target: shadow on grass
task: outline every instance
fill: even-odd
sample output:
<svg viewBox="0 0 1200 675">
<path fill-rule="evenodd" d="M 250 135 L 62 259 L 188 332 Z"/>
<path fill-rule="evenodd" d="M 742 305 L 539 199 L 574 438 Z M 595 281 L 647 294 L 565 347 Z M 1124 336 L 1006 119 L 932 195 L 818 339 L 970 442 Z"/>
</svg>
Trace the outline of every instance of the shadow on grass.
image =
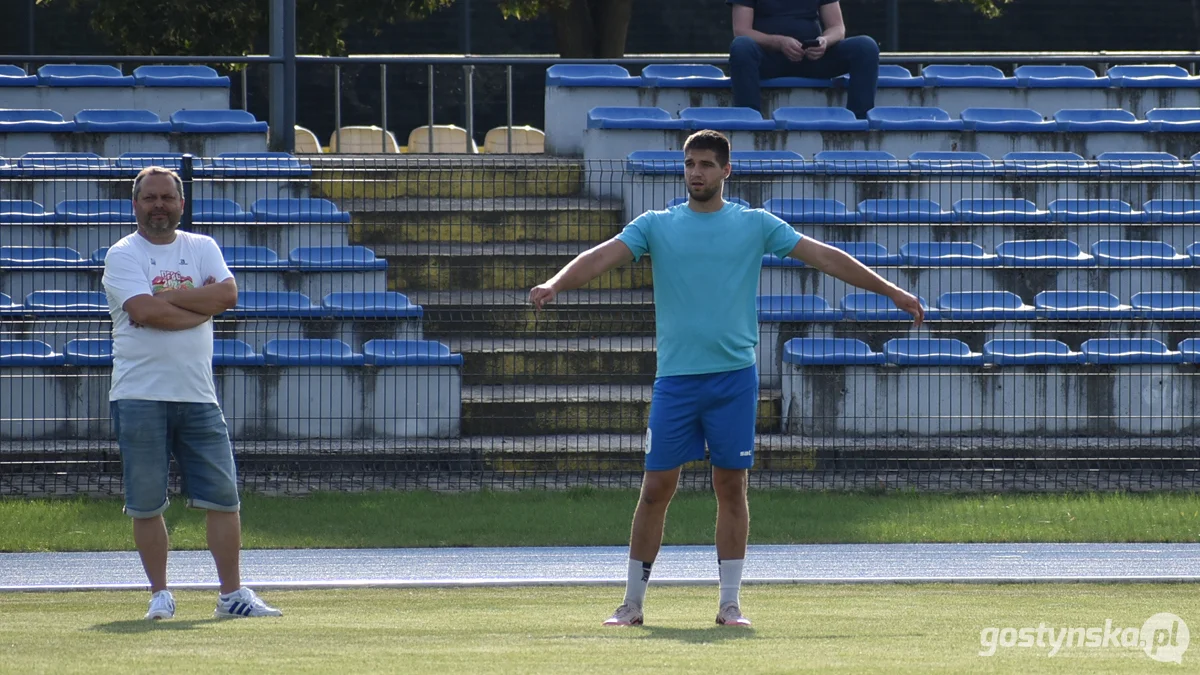
<svg viewBox="0 0 1200 675">
<path fill-rule="evenodd" d="M 753 639 L 756 635 L 753 628 L 738 628 L 713 625 L 712 627 L 700 629 L 679 628 L 656 626 L 644 626 L 640 628 L 652 639 L 669 640 L 691 644 L 711 644 L 734 640 Z"/>
<path fill-rule="evenodd" d="M 220 619 L 213 618 L 209 619 L 152 621 L 143 620 L 128 620 L 116 621 L 94 625 L 89 630 L 99 632 L 115 634 L 139 634 L 157 631 L 181 631 L 192 630 L 200 626 L 217 623 Z"/>
</svg>

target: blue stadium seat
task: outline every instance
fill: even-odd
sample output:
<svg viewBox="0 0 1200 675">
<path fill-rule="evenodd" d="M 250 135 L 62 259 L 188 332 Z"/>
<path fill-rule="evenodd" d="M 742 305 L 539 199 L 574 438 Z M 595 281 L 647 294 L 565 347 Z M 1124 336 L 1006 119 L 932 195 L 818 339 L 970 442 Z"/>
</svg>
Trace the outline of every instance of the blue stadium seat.
<svg viewBox="0 0 1200 675">
<path fill-rule="evenodd" d="M 387 292 L 334 292 L 327 295 L 322 299 L 321 306 L 327 316 L 338 318 L 376 319 L 418 319 L 423 317 L 423 308 L 419 305 L 412 304 L 404 294 L 391 291 Z"/>
<path fill-rule="evenodd" d="M 0 87 L 25 87 L 36 86 L 38 79 L 36 76 L 27 74 L 22 68 L 14 65 L 4 64 L 0 64 Z"/>
<path fill-rule="evenodd" d="M 980 245 L 970 242 L 909 242 L 901 245 L 900 252 L 908 266 L 971 266 L 984 267 L 998 265 L 998 258 L 995 254 L 987 253 Z"/>
<path fill-rule="evenodd" d="M 311 177 L 313 167 L 309 164 L 302 164 L 299 158 L 284 152 L 259 152 L 257 153 L 222 153 L 201 168 L 198 175 L 219 177 L 224 176 L 251 177 Z"/>
<path fill-rule="evenodd" d="M 680 151 L 649 151 L 642 150 L 631 152 L 626 158 L 626 171 L 630 173 L 653 175 L 682 175 L 684 171 L 684 153 Z"/>
<path fill-rule="evenodd" d="M 64 348 L 64 361 L 66 365 L 79 366 L 92 366 L 96 367 L 111 366 L 113 362 L 113 341 L 109 339 L 85 339 L 77 338 L 69 341 Z"/>
<path fill-rule="evenodd" d="M 1020 87 L 1033 88 L 1107 88 L 1111 84 L 1109 76 L 1099 76 L 1090 68 L 1080 65 L 1026 65 L 1015 68 L 1014 73 Z"/>
<path fill-rule="evenodd" d="M 871 129 L 906 131 L 958 131 L 964 128 L 962 120 L 952 119 L 946 111 L 935 107 L 893 106 L 874 107 L 867 114 Z"/>
<path fill-rule="evenodd" d="M 807 168 L 802 155 L 793 151 L 768 150 L 764 151 L 732 151 L 730 159 L 732 174 L 749 175 L 782 174 L 794 174 L 806 172 Z"/>
<path fill-rule="evenodd" d="M 1148 222 L 1157 223 L 1200 223 L 1200 200 L 1186 199 L 1153 199 L 1147 201 L 1143 206 L 1143 211 Z"/>
<path fill-rule="evenodd" d="M 127 152 L 117 157 L 114 161 L 115 166 L 119 168 L 123 174 L 132 177 L 142 170 L 150 166 L 159 166 L 179 172 L 183 167 L 183 153 L 157 153 Z M 199 165 L 199 160 L 193 160 L 195 166 Z"/>
<path fill-rule="evenodd" d="M 221 76 L 211 67 L 200 65 L 145 65 L 137 68 L 132 72 L 136 85 L 148 87 L 213 87 L 230 88 L 230 78 L 226 76 Z"/>
<path fill-rule="evenodd" d="M 226 313 L 234 316 L 264 318 L 270 317 L 289 318 L 301 318 L 321 316 L 323 312 L 319 306 L 314 306 L 308 296 L 298 292 L 270 291 L 251 291 L 239 291 L 237 305 Z"/>
<path fill-rule="evenodd" d="M 925 86 L 925 78 L 919 75 L 914 76 L 911 71 L 902 66 L 894 64 L 881 64 L 878 69 L 878 75 L 877 88 L 919 88 Z"/>
<path fill-rule="evenodd" d="M 1131 300 L 1131 306 L 1138 315 L 1147 319 L 1171 319 L 1194 320 L 1200 319 L 1200 292 L 1174 292 L 1145 291 L 1134 294 Z"/>
<path fill-rule="evenodd" d="M 1146 119 L 1150 122 L 1151 130 L 1158 132 L 1191 132 L 1200 131 L 1200 108 L 1154 108 L 1146 112 Z"/>
<path fill-rule="evenodd" d="M 619 65 L 605 64 L 558 64 L 550 66 L 547 70 L 545 86 L 550 87 L 639 87 L 644 83 L 641 77 L 631 76 L 627 70 Z"/>
<path fill-rule="evenodd" d="M 76 249 L 65 247 L 21 246 L 0 246 L 0 268 L 7 267 L 72 267 L 90 263 L 81 257 Z"/>
<path fill-rule="evenodd" d="M 801 88 L 815 88 L 819 89 L 826 88 L 831 88 L 835 86 L 835 81 L 832 79 L 814 78 L 796 77 L 777 77 L 775 78 L 768 78 L 761 80 L 760 85 L 763 88 L 786 88 L 790 89 Z"/>
<path fill-rule="evenodd" d="M 171 123 L 162 121 L 155 113 L 149 110 L 103 109 L 80 110 L 75 116 L 76 131 L 90 133 L 170 133 Z"/>
<path fill-rule="evenodd" d="M 1107 73 L 1114 86 L 1130 88 L 1169 88 L 1200 87 L 1200 77 L 1191 76 L 1186 69 L 1176 65 L 1167 65 L 1120 65 L 1110 67 Z"/>
<path fill-rule="evenodd" d="M 94 153 L 56 152 L 27 152 L 17 159 L 18 175 L 32 177 L 71 177 L 75 178 L 116 176 L 120 173 L 107 160 Z"/>
<path fill-rule="evenodd" d="M 755 131 L 773 130 L 777 127 L 773 120 L 763 119 L 760 112 L 751 108 L 737 107 L 688 107 L 679 112 L 680 119 L 688 122 L 688 129 L 694 130 L 705 129 Z"/>
<path fill-rule="evenodd" d="M 669 88 L 730 88 L 730 79 L 719 67 L 712 65 L 688 64 L 651 64 L 642 69 L 641 76 L 645 86 Z"/>
<path fill-rule="evenodd" d="M 803 262 L 795 258 L 787 257 L 780 258 L 772 254 L 764 254 L 761 261 L 761 265 L 765 268 L 802 268 L 807 266 Z"/>
<path fill-rule="evenodd" d="M 780 218 L 790 223 L 852 223 L 858 220 L 857 214 L 848 210 L 843 202 L 831 199 L 791 198 L 773 198 L 764 201 L 763 208 Z"/>
<path fill-rule="evenodd" d="M 793 322 L 838 321 L 842 319 L 842 312 L 829 306 L 825 299 L 817 295 L 806 294 L 802 295 L 777 295 L 759 296 L 757 300 L 758 322 Z"/>
<path fill-rule="evenodd" d="M 850 338 L 794 338 L 787 341 L 784 346 L 783 362 L 798 365 L 882 365 L 884 361 L 884 354 L 874 351 L 863 341 Z"/>
<path fill-rule="evenodd" d="M 1017 86 L 1017 78 L 1005 76 L 997 67 L 985 65 L 930 65 L 923 68 L 923 75 L 927 85 L 935 87 L 968 87 L 1011 88 Z"/>
<path fill-rule="evenodd" d="M 365 364 L 364 355 L 355 353 L 347 343 L 335 339 L 272 339 L 263 346 L 264 361 L 267 365 L 290 366 L 360 366 Z"/>
<path fill-rule="evenodd" d="M 1040 113 L 1032 109 L 1014 108 L 995 108 L 973 107 L 961 111 L 960 116 L 965 129 L 980 132 L 1016 133 L 1041 132 L 1056 132 L 1059 125 L 1054 121 L 1048 120 Z"/>
<path fill-rule="evenodd" d="M 873 266 L 896 266 L 904 264 L 904 257 L 900 254 L 892 254 L 888 252 L 885 246 L 876 242 L 850 242 L 833 241 L 824 243 L 832 247 L 840 249 L 866 265 Z"/>
<path fill-rule="evenodd" d="M 1180 175 L 1191 176 L 1197 174 L 1197 167 L 1191 162 L 1184 163 L 1172 154 L 1164 152 L 1110 151 L 1096 155 L 1097 165 L 1100 170 L 1107 173 L 1130 175 Z"/>
<path fill-rule="evenodd" d="M 71 223 L 114 222 L 134 223 L 135 219 L 131 199 L 96 199 L 92 200 L 63 200 L 56 207 L 56 214 L 60 220 Z"/>
<path fill-rule="evenodd" d="M 64 365 L 65 360 L 62 354 L 55 353 L 49 344 L 39 340 L 6 340 L 0 340 L 0 367 L 47 367 Z"/>
<path fill-rule="evenodd" d="M 903 223 L 945 223 L 954 221 L 954 213 L 950 211 L 943 211 L 938 203 L 927 199 L 868 199 L 859 203 L 858 210 L 870 222 Z"/>
<path fill-rule="evenodd" d="M 1025 304 L 1021 298 L 1014 293 L 1006 291 L 956 291 L 943 293 L 938 299 L 937 304 L 941 317 L 945 319 L 977 321 L 1022 321 L 1037 319 L 1034 307 Z"/>
<path fill-rule="evenodd" d="M 1072 351 L 1070 347 L 1061 341 L 1050 339 L 993 339 L 984 343 L 983 354 L 985 363 L 1001 366 L 1052 365 L 1071 365 L 1084 363 L 1084 353 Z"/>
<path fill-rule="evenodd" d="M 110 247 L 104 246 L 96 249 L 92 254 L 90 259 L 93 264 L 99 264 L 103 267 L 107 253 Z"/>
<path fill-rule="evenodd" d="M 250 112 L 243 110 L 180 110 L 169 115 L 173 131 L 181 133 L 266 133 L 268 126 L 267 122 L 258 121 Z"/>
<path fill-rule="evenodd" d="M 831 151 L 827 150 L 819 152 L 814 155 L 812 166 L 818 172 L 830 174 L 858 174 L 867 175 L 879 173 L 890 173 L 904 169 L 901 162 L 891 153 L 884 151 Z"/>
<path fill-rule="evenodd" d="M 1146 215 L 1140 211 L 1134 211 L 1130 204 L 1118 199 L 1058 199 L 1050 202 L 1048 208 L 1057 222 L 1098 224 L 1119 223 L 1127 223 L 1132 224 L 1146 222 Z"/>
<path fill-rule="evenodd" d="M 19 303 L 14 303 L 10 297 L 6 294 L 0 292 L 0 316 L 10 315 L 23 314 L 25 310 L 24 305 Z"/>
<path fill-rule="evenodd" d="M 52 222 L 55 218 L 55 214 L 46 212 L 42 204 L 31 200 L 0 200 L 0 224 L 13 223 L 41 223 Z"/>
<path fill-rule="evenodd" d="M 858 119 L 849 109 L 837 107 L 782 107 L 774 110 L 772 116 L 779 129 L 811 131 L 866 131 L 869 127 L 869 121 Z"/>
<path fill-rule="evenodd" d="M 259 222 L 284 222 L 307 223 L 311 222 L 330 223 L 347 223 L 351 220 L 349 212 L 341 212 L 334 203 L 328 200 L 319 198 L 308 198 L 282 199 L 260 199 L 252 204 L 251 211 Z"/>
<path fill-rule="evenodd" d="M 254 220 L 254 214 L 244 211 L 239 204 L 229 199 L 194 199 L 191 203 L 191 218 L 193 223 L 250 222 Z"/>
<path fill-rule="evenodd" d="M 46 290 L 32 292 L 25 297 L 24 306 L 27 312 L 39 316 L 71 316 L 106 317 L 110 314 L 107 297 L 104 292 L 82 291 L 66 291 Z"/>
<path fill-rule="evenodd" d="M 1052 217 L 1049 211 L 1040 209 L 1030 200 L 1017 198 L 984 198 L 980 199 L 963 199 L 956 202 L 952 207 L 959 221 L 971 223 L 1018 223 L 1041 224 L 1051 222 Z"/>
<path fill-rule="evenodd" d="M 1171 364 L 1183 363 L 1183 355 L 1177 351 L 1171 351 L 1160 340 L 1145 338 L 1095 338 L 1087 340 L 1080 346 L 1087 363 L 1101 365 Z"/>
<path fill-rule="evenodd" d="M 1014 171 L 1019 175 L 1058 176 L 1076 176 L 1098 174 L 1097 166 L 1088 162 L 1081 156 L 1072 152 L 1038 151 L 1016 151 L 1005 154 L 1002 159 L 1007 169 Z"/>
<path fill-rule="evenodd" d="M 112 66 L 104 65 L 51 65 L 41 66 L 38 70 L 39 85 L 57 87 L 132 87 L 135 83 L 134 77 L 122 75 L 121 71 Z"/>
<path fill-rule="evenodd" d="M 364 344 L 363 349 L 366 364 L 376 366 L 463 366 L 463 354 L 453 354 L 448 346 L 435 341 L 416 340 L 373 339 Z"/>
<path fill-rule="evenodd" d="M 655 107 L 596 107 L 588 111 L 587 128 L 592 129 L 638 129 L 679 130 L 691 128 L 688 121 L 674 118 L 665 110 Z"/>
<path fill-rule="evenodd" d="M 960 151 L 917 151 L 910 155 L 907 163 L 910 170 L 923 173 L 959 175 L 964 174 L 979 175 L 998 175 L 1002 173 L 1001 165 L 992 161 L 986 154 L 980 152 Z"/>
<path fill-rule="evenodd" d="M 1184 362 L 1189 363 L 1200 363 L 1200 338 L 1191 338 L 1181 341 L 1178 345 L 1178 349 L 1183 357 Z"/>
<path fill-rule="evenodd" d="M 1091 245 L 1091 252 L 1099 266 L 1118 267 L 1192 267 L 1192 258 L 1188 255 L 1179 253 L 1170 245 L 1162 241 L 1120 240 L 1100 240 Z"/>
<path fill-rule="evenodd" d="M 285 260 L 280 260 L 275 251 L 268 247 L 262 246 L 222 246 L 221 250 L 226 265 L 231 269 L 288 269 L 289 263 Z"/>
<path fill-rule="evenodd" d="M 870 292 L 856 292 L 848 294 L 841 300 L 840 305 L 845 319 L 857 321 L 888 321 L 893 320 L 912 321 L 911 315 L 895 306 L 891 299 L 885 296 Z M 939 315 L 937 311 L 929 308 L 924 298 L 918 298 L 925 311 L 925 320 L 935 320 Z"/>
<path fill-rule="evenodd" d="M 382 270 L 387 268 L 387 260 L 376 257 L 374 251 L 368 247 L 357 246 L 332 246 L 298 247 L 293 249 L 288 256 L 290 263 L 301 270 Z"/>
<path fill-rule="evenodd" d="M 73 132 L 77 126 L 73 120 L 69 121 L 65 120 L 61 114 L 52 110 L 44 109 L 0 109 L 0 133 L 62 133 Z"/>
<path fill-rule="evenodd" d="M 1150 130 L 1150 122 L 1143 120 L 1138 120 L 1131 112 L 1121 109 L 1064 109 L 1055 113 L 1054 117 L 1060 131 L 1093 133 L 1100 132 L 1142 132 Z"/>
<path fill-rule="evenodd" d="M 672 199 L 666 204 L 667 208 L 677 206 L 689 202 L 689 197 L 685 196 L 681 196 Z M 747 208 L 751 208 L 751 205 L 744 199 L 737 197 L 724 197 L 725 201 L 743 206 Z"/>
<path fill-rule="evenodd" d="M 253 347 L 244 341 L 233 339 L 214 339 L 212 366 L 217 367 L 243 367 L 264 365 L 265 361 L 264 357 L 254 351 Z"/>
<path fill-rule="evenodd" d="M 1061 239 L 1054 240 L 1019 240 L 1002 242 L 995 249 L 1002 265 L 1016 267 L 1091 267 L 1095 265 L 1094 257 L 1082 251 L 1075 241 Z"/>
<path fill-rule="evenodd" d="M 971 352 L 968 345 L 958 339 L 944 338 L 894 338 L 884 343 L 883 350 L 885 360 L 889 363 L 904 366 L 976 366 L 983 365 L 983 354 Z"/>
<path fill-rule="evenodd" d="M 1131 306 L 1123 305 L 1115 295 L 1102 291 L 1042 291 L 1035 296 L 1034 305 L 1039 316 L 1048 319 L 1074 319 L 1111 320 L 1132 319 L 1136 316 Z"/>
</svg>

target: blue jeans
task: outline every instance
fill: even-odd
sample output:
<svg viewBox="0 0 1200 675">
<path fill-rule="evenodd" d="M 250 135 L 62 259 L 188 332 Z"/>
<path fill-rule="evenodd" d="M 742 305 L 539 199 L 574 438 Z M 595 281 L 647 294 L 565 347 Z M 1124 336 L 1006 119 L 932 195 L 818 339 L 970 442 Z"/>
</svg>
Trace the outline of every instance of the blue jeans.
<svg viewBox="0 0 1200 675">
<path fill-rule="evenodd" d="M 765 50 L 751 38 L 743 36 L 734 39 L 730 48 L 730 72 L 732 83 L 734 106 L 761 109 L 760 80 L 781 77 L 797 77 L 827 79 L 846 74 L 850 76 L 846 107 L 862 120 L 868 111 L 874 107 L 879 65 L 879 47 L 873 39 L 867 36 L 850 37 L 829 47 L 822 59 L 791 62 L 783 53 Z"/>
<path fill-rule="evenodd" d="M 227 426 L 221 410 L 217 404 L 134 400 L 117 400 L 110 403 L 111 416 L 122 459 L 125 495 L 125 513 L 134 518 L 149 518 L 161 514 L 168 506 L 167 494 L 170 456 L 175 455 L 190 507 L 217 511 L 236 512 L 240 509 L 235 466 Z"/>
</svg>

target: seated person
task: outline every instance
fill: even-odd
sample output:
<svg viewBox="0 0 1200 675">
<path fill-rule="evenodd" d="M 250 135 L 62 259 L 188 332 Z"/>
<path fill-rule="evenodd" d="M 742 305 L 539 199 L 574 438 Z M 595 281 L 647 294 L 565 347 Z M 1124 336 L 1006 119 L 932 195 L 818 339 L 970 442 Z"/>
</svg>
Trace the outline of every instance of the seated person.
<svg viewBox="0 0 1200 675">
<path fill-rule="evenodd" d="M 732 82 L 734 106 L 761 109 L 760 79 L 783 77 L 830 79 L 845 74 L 850 75 L 846 107 L 862 120 L 873 106 L 878 78 L 879 46 L 868 36 L 845 37 L 845 28 L 838 0 L 725 0 L 732 8 L 732 24 L 735 37 L 730 48 L 730 73 Z"/>
</svg>

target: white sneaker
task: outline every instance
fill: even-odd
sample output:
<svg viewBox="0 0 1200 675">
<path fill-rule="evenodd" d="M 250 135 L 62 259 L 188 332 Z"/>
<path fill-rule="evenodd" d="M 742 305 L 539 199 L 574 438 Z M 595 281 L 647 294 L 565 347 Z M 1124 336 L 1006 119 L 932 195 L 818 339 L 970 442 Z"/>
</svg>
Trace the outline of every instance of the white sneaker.
<svg viewBox="0 0 1200 675">
<path fill-rule="evenodd" d="M 175 611 L 175 602 L 173 596 L 169 590 L 162 590 L 153 594 L 149 603 L 149 609 L 144 618 L 151 621 L 172 619 Z"/>
<path fill-rule="evenodd" d="M 249 588 L 243 587 L 229 595 L 228 599 L 222 599 L 219 595 L 214 616 L 220 618 L 263 617 L 268 616 L 282 616 L 282 612 L 269 606 Z"/>
<path fill-rule="evenodd" d="M 614 614 L 603 623 L 603 626 L 628 626 L 643 625 L 644 618 L 643 613 L 641 608 L 628 604 L 622 604 L 614 613 Z"/>
<path fill-rule="evenodd" d="M 716 618 L 716 624 L 725 626 L 746 627 L 750 627 L 752 622 L 741 614 L 739 606 L 734 603 L 728 603 L 721 607 Z"/>
</svg>

